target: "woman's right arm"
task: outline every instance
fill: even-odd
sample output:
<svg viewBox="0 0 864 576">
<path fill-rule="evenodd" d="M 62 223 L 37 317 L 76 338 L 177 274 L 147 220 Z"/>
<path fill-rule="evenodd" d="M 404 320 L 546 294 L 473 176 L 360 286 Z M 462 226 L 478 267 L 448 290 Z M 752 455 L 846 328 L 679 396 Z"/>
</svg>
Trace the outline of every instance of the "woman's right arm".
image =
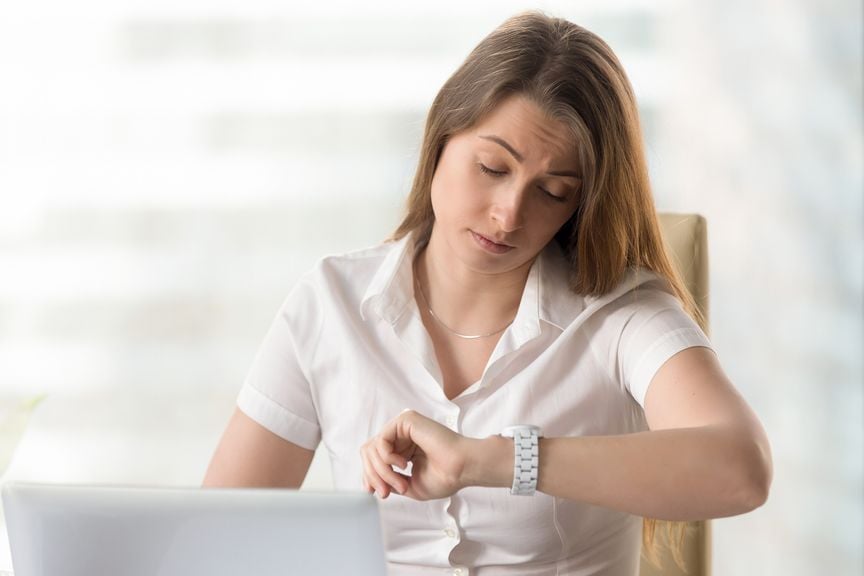
<svg viewBox="0 0 864 576">
<path fill-rule="evenodd" d="M 238 408 L 234 413 L 212 458 L 203 483 L 203 487 L 262 487 L 299 488 L 305 477 L 313 457 L 315 451 L 303 448 L 280 437 L 262 426 L 245 414 Z"/>
</svg>

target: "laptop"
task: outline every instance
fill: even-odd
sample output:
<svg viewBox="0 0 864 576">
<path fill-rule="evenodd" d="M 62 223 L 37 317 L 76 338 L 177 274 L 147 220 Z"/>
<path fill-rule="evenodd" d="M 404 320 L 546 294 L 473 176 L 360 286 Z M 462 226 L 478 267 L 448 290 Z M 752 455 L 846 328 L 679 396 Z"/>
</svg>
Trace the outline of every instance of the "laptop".
<svg viewBox="0 0 864 576">
<path fill-rule="evenodd" d="M 3 486 L 2 496 L 15 576 L 238 576 L 334 575 L 385 576 L 386 566 L 377 502 L 371 494 L 340 492 L 321 493 L 271 489 L 170 488 L 51 485 L 26 483 L 9 483 Z"/>
</svg>

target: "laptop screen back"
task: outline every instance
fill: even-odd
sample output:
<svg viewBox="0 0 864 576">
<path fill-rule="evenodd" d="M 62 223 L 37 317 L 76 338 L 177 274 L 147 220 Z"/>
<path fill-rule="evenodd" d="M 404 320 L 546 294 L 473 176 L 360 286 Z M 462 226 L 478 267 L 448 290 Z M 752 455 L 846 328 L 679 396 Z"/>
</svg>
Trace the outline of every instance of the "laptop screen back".
<svg viewBox="0 0 864 576">
<path fill-rule="evenodd" d="M 377 505 L 373 496 L 361 493 L 319 493 L 269 489 L 228 489 L 92 487 L 12 483 L 4 486 L 2 494 L 15 576 L 87 576 L 113 574 L 128 576 L 234 576 L 241 574 L 268 576 L 295 574 L 351 574 L 361 576 L 385 576 L 385 561 Z"/>
</svg>

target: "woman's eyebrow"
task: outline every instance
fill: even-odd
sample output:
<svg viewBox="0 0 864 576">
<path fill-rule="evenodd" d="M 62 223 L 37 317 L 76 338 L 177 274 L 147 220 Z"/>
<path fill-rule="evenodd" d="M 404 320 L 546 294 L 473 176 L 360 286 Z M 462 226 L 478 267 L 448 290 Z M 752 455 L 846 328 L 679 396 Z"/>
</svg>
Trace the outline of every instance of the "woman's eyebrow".
<svg viewBox="0 0 864 576">
<path fill-rule="evenodd" d="M 517 162 L 522 163 L 525 158 L 518 152 L 507 142 L 501 138 L 497 136 L 493 135 L 478 135 L 478 137 L 487 140 L 492 141 L 498 144 L 507 150 L 517 161 Z"/>
<path fill-rule="evenodd" d="M 520 164 L 524 161 L 524 157 L 507 142 L 503 139 L 494 135 L 478 135 L 479 138 L 497 143 L 499 145 L 507 150 Z M 546 174 L 553 176 L 570 177 L 582 180 L 578 172 L 572 171 L 551 171 Z"/>
</svg>

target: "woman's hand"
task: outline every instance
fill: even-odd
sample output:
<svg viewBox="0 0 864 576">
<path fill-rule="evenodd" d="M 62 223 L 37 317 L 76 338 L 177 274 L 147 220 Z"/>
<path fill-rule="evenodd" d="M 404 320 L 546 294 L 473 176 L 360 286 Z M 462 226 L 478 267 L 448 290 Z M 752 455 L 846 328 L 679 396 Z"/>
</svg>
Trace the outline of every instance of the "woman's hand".
<svg viewBox="0 0 864 576">
<path fill-rule="evenodd" d="M 470 451 L 476 440 L 467 438 L 412 410 L 406 410 L 386 425 L 379 434 L 369 439 L 361 449 L 364 470 L 363 475 L 364 488 L 370 492 L 376 492 L 382 498 L 387 498 L 392 491 L 419 500 L 446 498 L 466 486 L 465 473 Z M 406 469 L 410 461 L 412 465 L 410 476 L 396 472 L 392 467 Z"/>
</svg>

